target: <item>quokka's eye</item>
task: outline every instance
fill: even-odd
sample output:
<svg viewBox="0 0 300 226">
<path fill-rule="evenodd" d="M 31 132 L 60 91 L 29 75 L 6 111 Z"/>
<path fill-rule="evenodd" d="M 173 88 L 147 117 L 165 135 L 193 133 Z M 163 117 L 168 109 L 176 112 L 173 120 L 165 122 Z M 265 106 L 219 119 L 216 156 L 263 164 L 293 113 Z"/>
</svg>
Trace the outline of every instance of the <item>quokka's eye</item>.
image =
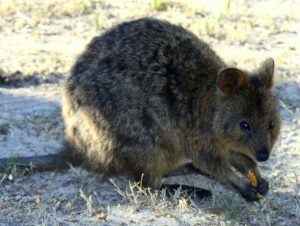
<svg viewBox="0 0 300 226">
<path fill-rule="evenodd" d="M 246 121 L 241 121 L 240 124 L 240 128 L 244 130 L 250 130 L 251 128 L 250 129 L 250 124 Z"/>
<path fill-rule="evenodd" d="M 274 121 L 272 120 L 270 120 L 268 124 L 269 129 L 273 129 L 275 126 Z"/>
</svg>

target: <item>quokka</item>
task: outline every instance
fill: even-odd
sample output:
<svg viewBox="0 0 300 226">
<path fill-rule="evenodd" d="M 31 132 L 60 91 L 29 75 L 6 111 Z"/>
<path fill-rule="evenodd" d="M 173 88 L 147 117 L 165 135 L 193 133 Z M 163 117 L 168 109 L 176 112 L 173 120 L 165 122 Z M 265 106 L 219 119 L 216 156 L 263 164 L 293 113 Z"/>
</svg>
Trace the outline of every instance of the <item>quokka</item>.
<svg viewBox="0 0 300 226">
<path fill-rule="evenodd" d="M 274 67 L 273 59 L 266 59 L 257 70 L 251 72 L 227 66 L 208 45 L 183 28 L 160 20 L 145 18 L 117 25 L 102 35 L 94 38 L 77 61 L 65 85 L 63 103 L 63 116 L 65 124 L 65 137 L 67 145 L 80 156 L 90 168 L 114 174 L 131 174 L 138 180 L 144 175 L 143 182 L 145 186 L 159 188 L 165 175 L 188 161 L 192 161 L 193 166 L 200 171 L 209 175 L 236 189 L 246 200 L 257 200 L 256 192 L 264 194 L 268 191 L 268 183 L 260 174 L 256 161 L 267 161 L 280 130 L 280 120 L 276 104 L 276 98 L 272 92 Z M 258 180 L 258 188 L 253 187 L 245 175 L 251 168 Z"/>
<path fill-rule="evenodd" d="M 267 161 L 280 130 L 280 120 L 275 97 L 272 91 L 273 84 L 274 62 L 271 58 L 265 60 L 257 70 L 251 71 L 230 67 L 205 43 L 190 32 L 179 26 L 175 26 L 168 22 L 149 18 L 145 18 L 119 24 L 91 41 L 84 52 L 80 55 L 65 83 L 62 105 L 65 128 L 65 139 L 67 147 L 90 168 L 111 174 L 123 174 L 132 175 L 138 181 L 143 173 L 143 185 L 158 189 L 161 185 L 163 177 L 180 166 L 190 161 L 197 170 L 213 177 L 236 190 L 248 201 L 258 200 L 256 193 L 266 194 L 269 188 L 268 183 L 261 175 L 256 161 Z M 254 188 L 245 176 L 249 170 L 253 170 L 259 185 Z"/>
</svg>

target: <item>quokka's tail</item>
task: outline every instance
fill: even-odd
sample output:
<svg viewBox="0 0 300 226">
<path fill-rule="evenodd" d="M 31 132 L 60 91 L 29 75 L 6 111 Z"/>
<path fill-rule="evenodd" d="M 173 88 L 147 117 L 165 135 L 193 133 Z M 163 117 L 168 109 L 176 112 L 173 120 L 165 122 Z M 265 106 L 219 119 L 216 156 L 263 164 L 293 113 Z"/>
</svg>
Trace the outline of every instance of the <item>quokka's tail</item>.
<svg viewBox="0 0 300 226">
<path fill-rule="evenodd" d="M 67 169 L 71 166 L 70 165 L 76 166 L 80 165 L 80 161 L 76 158 L 68 151 L 64 150 L 56 154 L 51 154 L 38 156 L 24 157 L 22 157 L 0 158 L 0 172 L 1 172 L 5 173 L 14 168 L 19 169 L 30 169 L 34 171 L 50 171 Z"/>
</svg>

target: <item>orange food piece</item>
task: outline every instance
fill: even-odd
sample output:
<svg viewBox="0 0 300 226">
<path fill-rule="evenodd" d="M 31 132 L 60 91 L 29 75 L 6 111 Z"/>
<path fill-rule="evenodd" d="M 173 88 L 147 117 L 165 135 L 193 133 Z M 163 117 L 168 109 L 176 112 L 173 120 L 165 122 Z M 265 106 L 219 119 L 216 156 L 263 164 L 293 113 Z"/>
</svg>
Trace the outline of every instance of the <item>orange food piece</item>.
<svg viewBox="0 0 300 226">
<path fill-rule="evenodd" d="M 252 170 L 249 170 L 247 173 L 247 177 L 253 187 L 257 188 L 258 184 L 257 178 L 256 177 Z M 256 194 L 259 199 L 259 202 L 262 207 L 264 205 L 266 201 L 263 195 L 258 192 Z"/>
<path fill-rule="evenodd" d="M 252 170 L 249 170 L 247 174 L 247 177 L 250 182 L 251 182 L 252 186 L 256 188 L 258 185 L 257 179 L 255 175 Z"/>
</svg>

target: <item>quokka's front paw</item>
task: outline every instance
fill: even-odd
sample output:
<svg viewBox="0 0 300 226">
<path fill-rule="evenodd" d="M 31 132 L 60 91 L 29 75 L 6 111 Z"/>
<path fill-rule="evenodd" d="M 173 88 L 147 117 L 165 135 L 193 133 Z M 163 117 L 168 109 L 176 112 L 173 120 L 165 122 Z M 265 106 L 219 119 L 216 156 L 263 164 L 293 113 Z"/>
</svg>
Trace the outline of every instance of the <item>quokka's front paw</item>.
<svg viewBox="0 0 300 226">
<path fill-rule="evenodd" d="M 259 179 L 258 182 L 257 191 L 263 195 L 264 195 L 268 192 L 269 188 L 269 184 L 267 180 L 263 178 Z"/>
<path fill-rule="evenodd" d="M 249 185 L 244 189 L 243 190 L 239 190 L 239 192 L 244 199 L 249 202 L 254 201 L 260 200 L 259 199 L 257 195 L 258 189 L 254 187 L 249 183 Z"/>
</svg>

